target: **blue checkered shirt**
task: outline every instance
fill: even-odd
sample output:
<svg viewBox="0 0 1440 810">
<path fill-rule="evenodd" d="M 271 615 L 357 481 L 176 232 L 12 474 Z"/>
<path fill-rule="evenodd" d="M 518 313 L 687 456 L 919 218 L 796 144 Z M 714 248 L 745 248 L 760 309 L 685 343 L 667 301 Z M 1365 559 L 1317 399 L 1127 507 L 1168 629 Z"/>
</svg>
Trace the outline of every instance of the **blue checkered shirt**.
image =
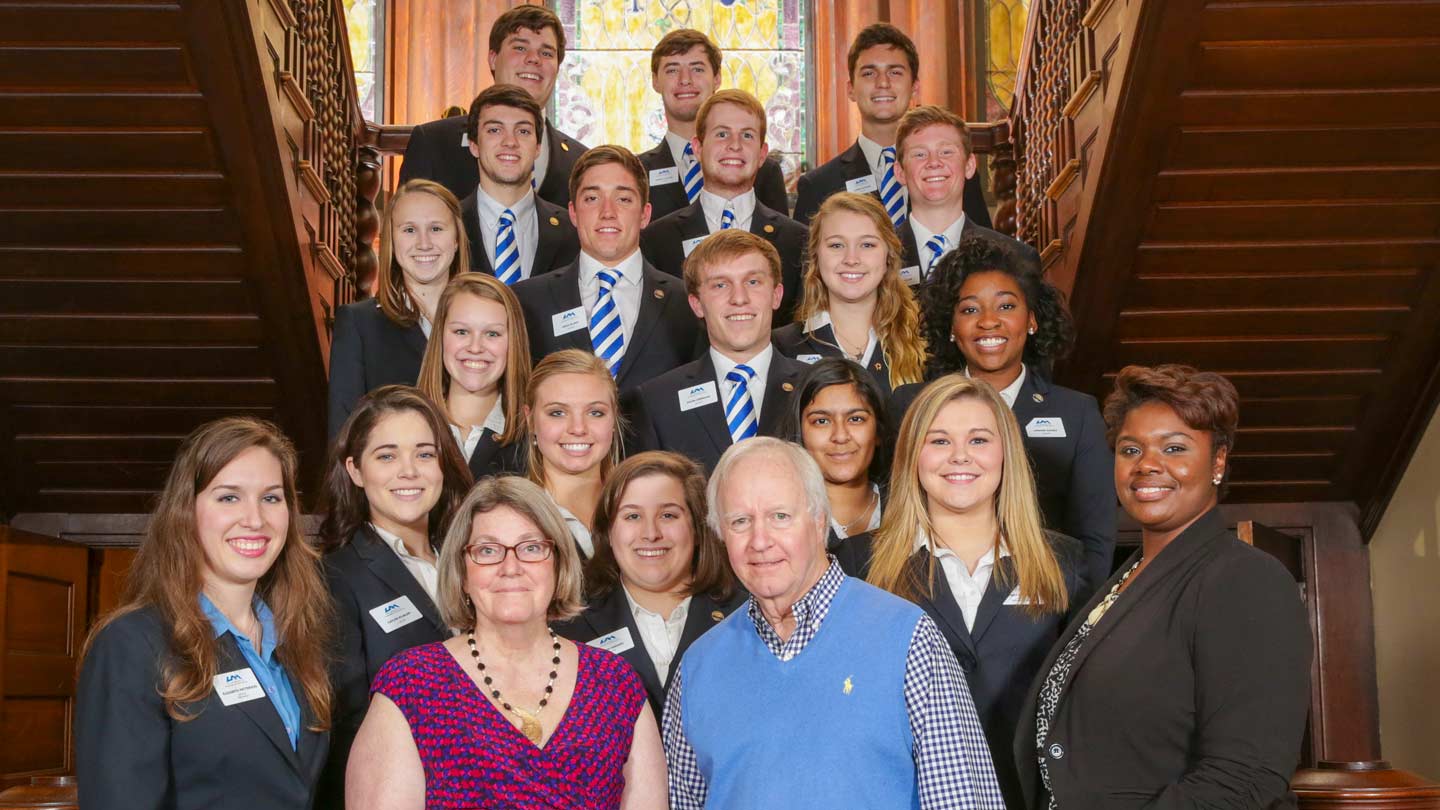
<svg viewBox="0 0 1440 810">
<path fill-rule="evenodd" d="M 960 665 L 931 618 L 922 614 L 910 639 L 904 678 L 904 695 L 912 741 L 921 810 L 1004 810 L 1004 804 L 982 728 Z M 670 810 L 703 810 L 709 792 L 695 754 L 684 734 L 682 719 L 682 670 L 677 668 L 670 684 L 664 712 L 663 739 L 669 771 Z M 766 647 L 783 662 L 793 659 L 816 637 L 845 576 L 834 557 L 817 584 L 792 606 L 796 627 L 788 641 L 783 640 L 764 617 L 753 595 L 748 602 L 748 614 Z"/>
</svg>

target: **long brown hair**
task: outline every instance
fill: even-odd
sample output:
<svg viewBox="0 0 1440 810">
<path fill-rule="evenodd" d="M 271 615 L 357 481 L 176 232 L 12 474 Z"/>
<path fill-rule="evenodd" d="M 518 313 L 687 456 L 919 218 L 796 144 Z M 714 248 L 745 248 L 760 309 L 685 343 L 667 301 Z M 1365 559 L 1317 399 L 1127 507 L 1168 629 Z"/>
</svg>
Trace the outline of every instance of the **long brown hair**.
<svg viewBox="0 0 1440 810">
<path fill-rule="evenodd" d="M 525 397 L 525 402 L 533 408 L 537 390 L 547 379 L 563 374 L 589 374 L 606 381 L 610 393 L 614 426 L 610 453 L 601 462 L 600 474 L 602 479 L 608 477 L 623 455 L 623 437 L 625 423 L 619 407 L 618 394 L 614 379 L 604 362 L 591 352 L 573 348 L 558 351 L 546 356 L 532 371 Z M 545 488 L 544 461 L 539 449 L 530 420 L 525 420 L 525 431 L 532 438 L 527 447 L 527 479 Z"/>
<path fill-rule="evenodd" d="M 934 578 L 935 558 L 932 552 L 925 555 L 928 569 L 923 581 L 911 565 L 917 528 L 925 533 L 933 547 L 936 539 L 918 469 L 920 453 L 931 425 L 943 407 L 957 400 L 970 399 L 982 402 L 991 410 L 999 429 L 1004 467 L 994 506 L 999 530 L 996 545 L 1002 538 L 1011 556 L 1022 599 L 1028 600 L 1027 613 L 1034 616 L 1066 611 L 1068 596 L 1063 573 L 1043 527 L 1033 476 L 1013 413 L 991 385 L 959 374 L 949 375 L 930 383 L 922 390 L 902 420 L 889 487 L 889 500 L 873 542 L 874 554 L 866 581 L 911 601 L 929 590 Z M 1005 569 L 996 568 L 997 583 L 1007 586 Z"/>
<path fill-rule="evenodd" d="M 453 278 L 442 293 L 436 308 L 434 328 L 438 332 L 428 341 L 417 383 L 418 389 L 438 407 L 448 423 L 455 422 L 446 403 L 452 378 L 444 366 L 444 332 L 450 309 L 458 296 L 465 294 L 500 303 L 506 312 L 508 335 L 506 365 L 501 384 L 502 405 L 506 421 L 505 431 L 496 439 L 500 445 L 508 445 L 524 435 L 523 408 L 531 367 L 530 349 L 525 319 L 518 299 L 508 286 L 491 275 L 477 272 L 459 275 Z"/>
<path fill-rule="evenodd" d="M 379 276 L 375 296 L 386 317 L 399 326 L 408 327 L 418 322 L 420 313 L 406 289 L 404 272 L 394 254 L 393 226 L 395 209 L 405 196 L 412 193 L 430 194 L 440 200 L 450 213 L 457 240 L 456 254 L 450 265 L 448 274 L 451 279 L 470 270 L 469 246 L 458 199 L 447 189 L 438 183 L 423 179 L 412 179 L 400 187 L 392 196 L 386 206 L 380 230 Z"/>
<path fill-rule="evenodd" d="M 431 400 L 414 387 L 402 385 L 386 385 L 361 398 L 331 445 L 321 498 L 321 510 L 325 514 L 318 534 L 325 550 L 333 550 L 347 543 L 361 525 L 370 520 L 370 507 L 364 489 L 355 484 L 346 466 L 347 459 L 354 459 L 357 467 L 369 444 L 371 435 L 381 420 L 390 415 L 405 412 L 417 413 L 423 418 L 433 434 L 442 478 L 441 494 L 428 516 L 428 535 L 432 545 L 437 545 L 451 513 L 464 497 L 473 483 L 473 476 L 456 443 L 450 439 L 450 431 L 444 416 Z"/>
<path fill-rule="evenodd" d="M 870 218 L 886 247 L 887 255 L 886 267 L 878 289 L 873 327 L 886 358 L 892 387 L 922 381 L 926 356 L 926 342 L 920 332 L 920 308 L 913 293 L 900 276 L 903 247 L 885 210 L 874 196 L 840 191 L 827 198 L 813 218 L 810 227 L 801 299 L 795 317 L 802 324 L 811 317 L 828 309 L 828 291 L 821 276 L 818 259 L 820 248 L 822 224 L 825 217 L 840 212 L 848 212 Z"/>
<path fill-rule="evenodd" d="M 84 651 L 111 621 L 146 607 L 155 610 L 168 631 L 170 655 L 164 665 L 160 693 L 170 717 L 181 723 L 193 718 L 192 706 L 208 697 L 217 671 L 217 647 L 212 625 L 200 608 L 205 560 L 196 522 L 196 498 L 232 460 L 251 448 L 262 447 L 279 461 L 289 520 L 284 545 L 273 565 L 257 582 L 256 592 L 272 610 L 279 642 L 275 653 L 316 717 L 312 730 L 322 731 L 330 725 L 331 691 L 327 662 L 333 615 L 316 548 L 301 535 L 299 504 L 296 492 L 296 453 L 290 441 L 270 422 L 249 417 L 227 417 L 199 427 L 182 443 L 141 543 L 126 584 L 124 603 L 93 628 Z"/>
</svg>

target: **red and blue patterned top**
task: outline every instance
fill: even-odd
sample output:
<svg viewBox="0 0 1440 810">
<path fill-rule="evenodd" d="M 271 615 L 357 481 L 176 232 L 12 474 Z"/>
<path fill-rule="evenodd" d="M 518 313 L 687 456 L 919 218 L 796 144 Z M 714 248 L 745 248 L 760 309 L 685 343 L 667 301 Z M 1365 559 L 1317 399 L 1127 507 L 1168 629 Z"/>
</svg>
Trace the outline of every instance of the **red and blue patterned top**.
<svg viewBox="0 0 1440 810">
<path fill-rule="evenodd" d="M 408 723 L 426 774 L 426 808 L 619 808 L 624 785 L 623 768 L 629 756 L 636 721 L 647 700 L 644 685 L 621 657 L 586 645 L 578 645 L 577 681 L 569 706 L 544 748 L 537 748 L 493 706 L 441 642 L 414 647 L 391 658 L 378 672 L 370 692 L 383 694 L 398 706 Z"/>
</svg>

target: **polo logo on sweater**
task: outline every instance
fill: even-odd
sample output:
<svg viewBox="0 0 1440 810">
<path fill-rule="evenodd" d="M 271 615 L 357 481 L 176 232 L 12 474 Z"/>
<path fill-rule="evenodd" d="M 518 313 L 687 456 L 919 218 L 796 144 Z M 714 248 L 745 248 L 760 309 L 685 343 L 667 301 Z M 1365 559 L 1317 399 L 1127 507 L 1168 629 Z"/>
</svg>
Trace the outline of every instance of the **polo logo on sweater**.
<svg viewBox="0 0 1440 810">
<path fill-rule="evenodd" d="M 843 694 L 847 695 L 851 694 L 853 687 L 852 677 L 847 676 L 843 684 Z"/>
<path fill-rule="evenodd" d="M 422 614 L 415 606 L 408 596 L 401 596 L 397 599 L 369 610 L 369 613 L 384 633 L 389 634 L 395 630 L 419 620 Z"/>
<path fill-rule="evenodd" d="M 1062 417 L 1035 417 L 1028 422 L 1025 429 L 1028 437 L 1035 438 L 1065 438 L 1066 434 Z"/>
</svg>

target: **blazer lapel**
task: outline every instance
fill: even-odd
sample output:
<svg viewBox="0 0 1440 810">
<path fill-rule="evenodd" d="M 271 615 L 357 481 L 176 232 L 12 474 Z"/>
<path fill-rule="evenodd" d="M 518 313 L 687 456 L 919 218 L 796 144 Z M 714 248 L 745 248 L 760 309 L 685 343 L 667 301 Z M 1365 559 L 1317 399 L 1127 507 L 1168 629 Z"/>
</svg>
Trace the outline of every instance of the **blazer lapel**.
<svg viewBox="0 0 1440 810">
<path fill-rule="evenodd" d="M 840 159 L 843 167 L 843 176 L 847 181 L 857 179 L 868 175 L 873 176 L 873 171 L 866 161 L 864 153 L 857 140 L 842 154 Z M 878 189 L 871 193 L 878 198 Z"/>
<path fill-rule="evenodd" d="M 777 237 L 775 223 L 778 213 L 757 201 L 751 219 L 750 232 L 765 239 L 773 244 Z"/>
<path fill-rule="evenodd" d="M 976 645 L 1000 611 L 1013 586 L 1002 587 L 996 580 L 1012 583 L 1019 582 L 1015 576 L 1012 558 L 1007 556 L 996 559 L 986 590 L 978 607 L 971 635 Z"/>
<path fill-rule="evenodd" d="M 908 216 L 897 229 L 897 233 L 902 245 L 902 267 L 921 267 L 921 259 L 916 236 Z"/>
<path fill-rule="evenodd" d="M 237 704 L 233 706 L 256 724 L 297 773 L 301 773 L 301 763 L 296 749 L 292 747 L 283 723 L 272 701 L 262 693 L 260 697 Z M 227 633 L 218 646 L 220 670 L 227 672 L 250 667 L 240 650 L 237 640 Z"/>
<path fill-rule="evenodd" d="M 621 587 L 617 585 L 609 594 L 604 601 L 593 609 L 589 619 L 599 637 L 623 628 L 628 630 L 632 641 L 632 647 L 620 654 L 639 675 L 649 694 L 657 695 L 661 693 L 662 686 L 629 607 L 628 601 Z"/>
<path fill-rule="evenodd" d="M 717 398 L 715 402 L 705 404 L 695 409 L 693 418 L 701 423 L 718 452 L 723 453 L 733 443 L 725 417 L 724 403 L 728 395 L 726 387 L 717 382 Z M 716 381 L 716 371 L 708 350 L 702 357 L 697 373 L 691 376 L 685 387 Z"/>
<path fill-rule="evenodd" d="M 461 206 L 462 219 L 470 247 L 470 254 L 471 271 L 476 272 L 483 272 L 494 276 L 493 269 L 486 254 L 483 240 L 481 224 L 478 211 L 478 188 L 463 200 Z"/>
<path fill-rule="evenodd" d="M 413 350 L 422 358 L 425 352 L 428 341 L 424 332 L 418 321 L 404 330 L 404 339 L 407 345 Z"/>
<path fill-rule="evenodd" d="M 408 598 L 444 637 L 449 637 L 450 630 L 441 619 L 439 612 L 432 600 L 396 555 L 373 531 L 369 526 L 365 525 L 360 528 L 351 541 L 357 554 L 365 561 L 370 572 L 396 592 Z"/>
<path fill-rule="evenodd" d="M 579 258 L 569 266 L 546 276 L 554 276 L 548 279 L 552 298 L 552 313 L 559 313 L 583 306 L 580 293 L 580 283 Z M 586 314 L 587 328 L 578 329 L 565 335 L 552 338 L 560 344 L 557 348 L 575 348 L 593 352 L 588 325 L 588 314 Z M 553 326 L 544 323 L 534 325 L 542 329 L 549 328 L 553 330 Z"/>
<path fill-rule="evenodd" d="M 760 435 L 774 435 L 776 428 L 784 416 L 786 409 L 783 402 L 788 400 L 788 394 L 793 391 L 799 374 L 806 366 L 795 361 L 791 361 L 776 351 L 772 355 L 770 372 L 766 387 L 764 403 L 757 426 Z"/>
<path fill-rule="evenodd" d="M 928 548 L 923 548 L 911 557 L 911 565 L 916 566 L 918 581 L 925 582 L 929 572 L 930 591 L 934 596 L 920 595 L 921 606 L 940 616 L 944 625 L 941 629 L 947 637 L 957 640 L 970 656 L 970 666 L 964 668 L 967 672 L 972 670 L 978 657 L 974 640 L 965 623 L 964 616 L 937 559 L 932 564 L 927 557 L 933 557 Z"/>
<path fill-rule="evenodd" d="M 675 284 L 678 280 L 659 271 L 646 262 L 642 266 L 642 285 L 640 305 L 633 332 L 625 347 L 627 355 L 643 346 L 657 323 L 671 296 L 683 294 L 683 288 Z M 622 360 L 617 384 L 627 380 L 633 365 Z"/>
<path fill-rule="evenodd" d="M 682 255 L 683 253 L 683 241 L 698 237 L 706 236 L 710 233 L 703 209 L 698 201 L 688 205 L 676 214 L 677 220 L 676 224 L 682 238 Z"/>
<path fill-rule="evenodd" d="M 672 211 L 682 209 L 691 203 L 685 193 L 683 180 L 668 143 L 663 137 L 661 141 L 653 151 L 657 162 L 656 169 L 677 168 L 677 182 L 665 184 L 658 186 L 651 185 L 651 197 L 662 196 L 667 198 L 667 209 Z"/>
<path fill-rule="evenodd" d="M 560 243 L 560 208 L 535 195 L 537 244 L 531 269 L 531 278 L 543 268 L 551 267 Z"/>
</svg>

